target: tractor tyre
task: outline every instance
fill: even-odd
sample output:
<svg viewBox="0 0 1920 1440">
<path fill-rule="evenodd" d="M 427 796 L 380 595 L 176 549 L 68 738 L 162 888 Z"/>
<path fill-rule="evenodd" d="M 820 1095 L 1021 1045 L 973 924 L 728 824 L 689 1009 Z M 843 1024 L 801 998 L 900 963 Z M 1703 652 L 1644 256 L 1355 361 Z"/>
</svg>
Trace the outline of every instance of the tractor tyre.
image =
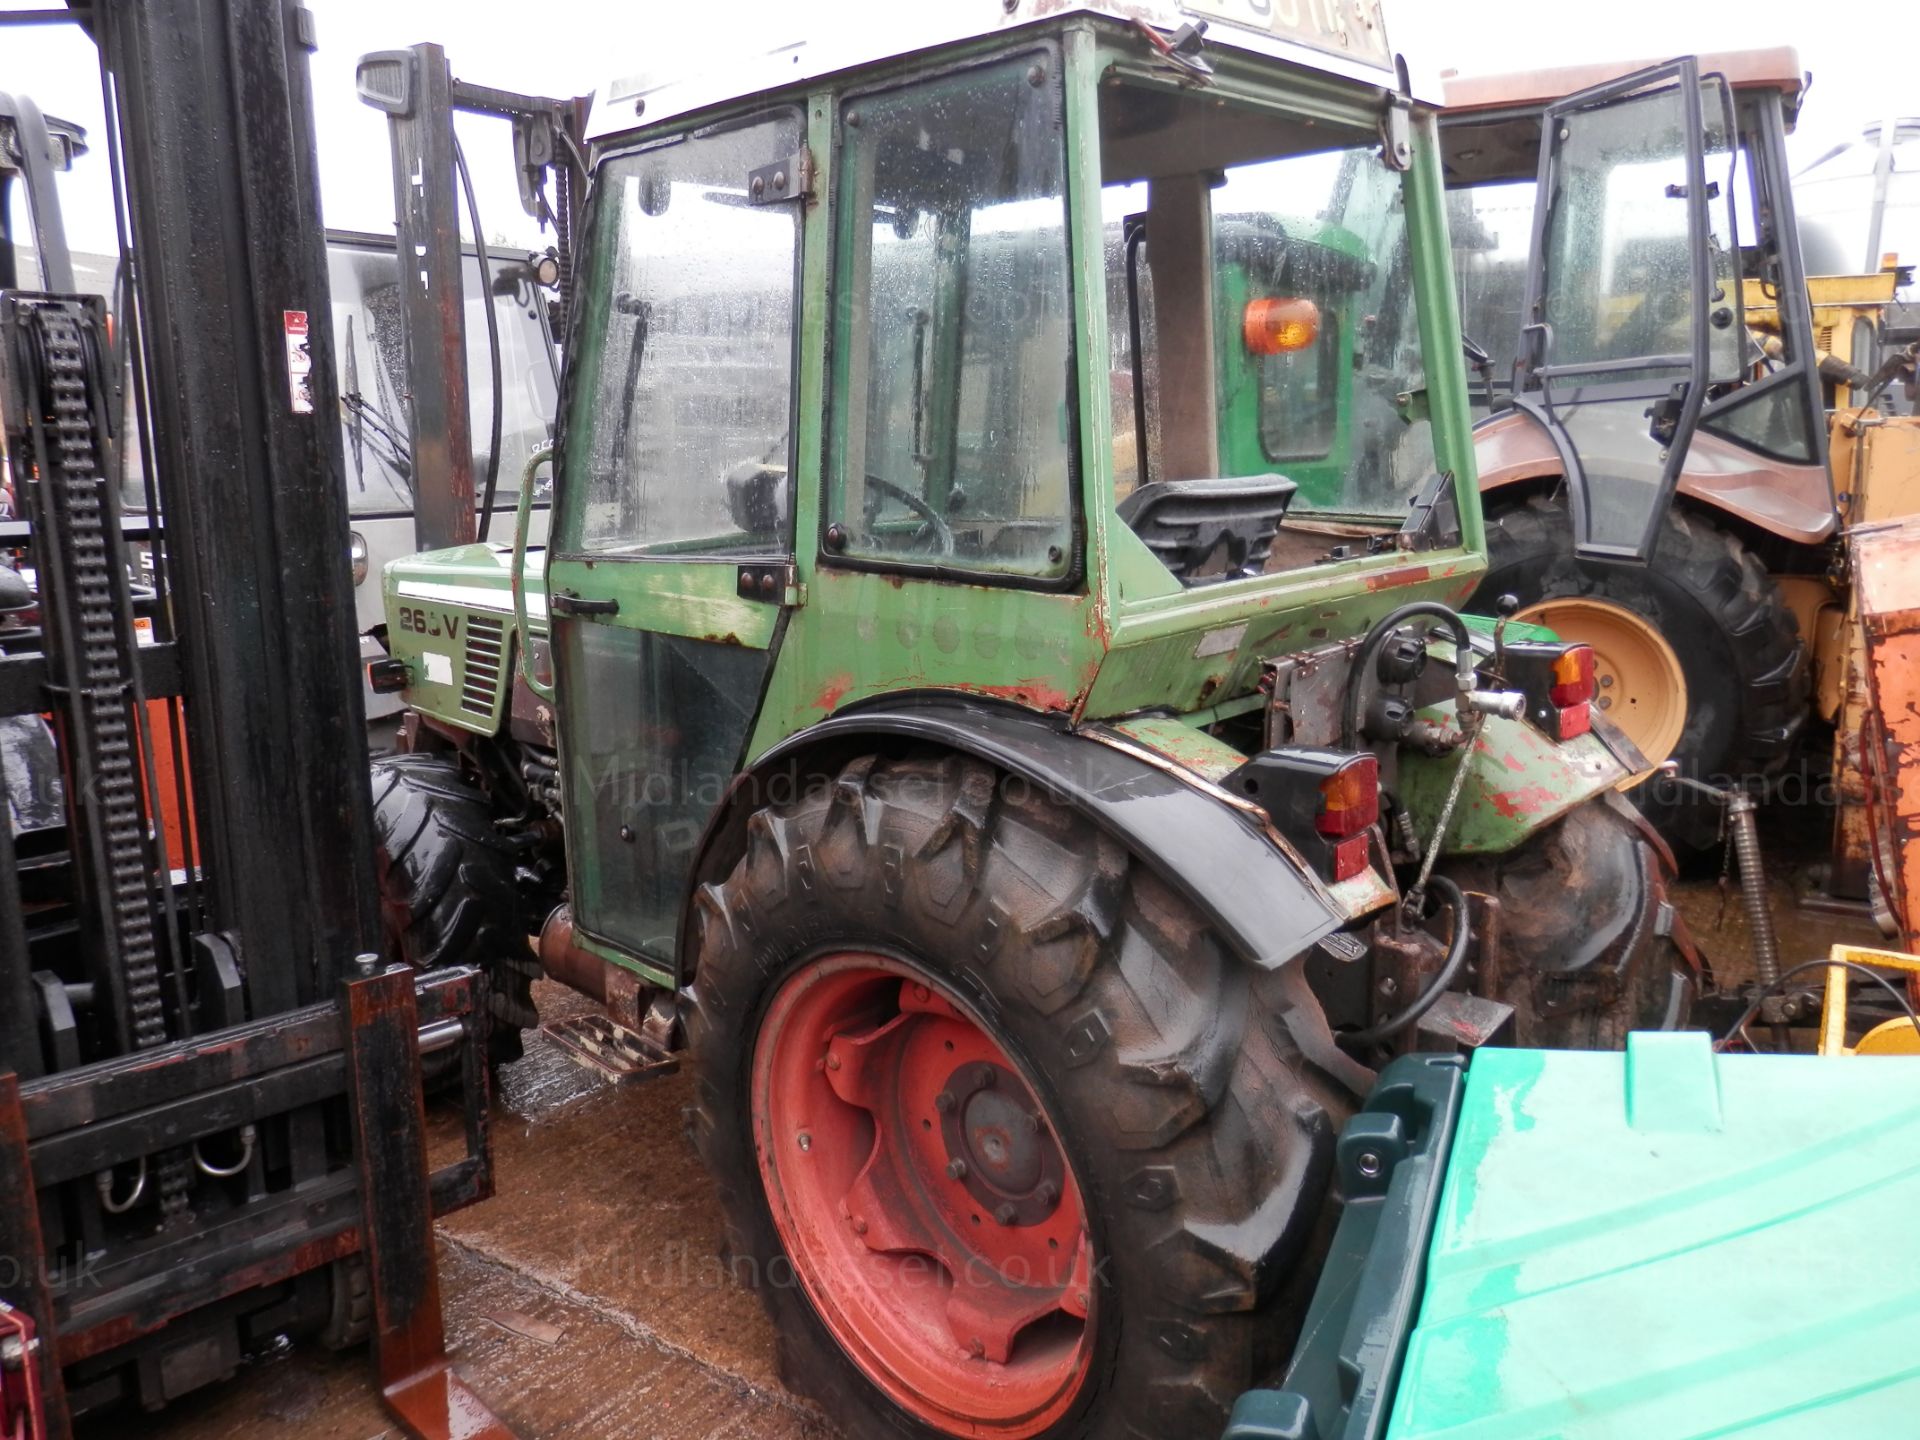
<svg viewBox="0 0 1920 1440">
<path fill-rule="evenodd" d="M 392 754 L 375 757 L 371 765 L 377 865 L 383 928 L 388 956 L 421 971 L 467 963 L 484 971 L 489 983 L 488 1058 L 497 1065 L 521 1058 L 523 1030 L 538 1024 L 530 987 L 541 970 L 529 946 L 529 931 L 516 878 L 515 855 L 496 828 L 485 796 L 465 780 L 455 759 L 435 755 Z M 435 1057 L 428 1057 L 428 1079 L 435 1080 Z"/>
<path fill-rule="evenodd" d="M 1525 1047 L 1567 1049 L 1623 1049 L 1629 1030 L 1685 1028 L 1696 984 L 1673 937 L 1678 918 L 1669 900 L 1667 859 L 1622 797 L 1610 794 L 1577 808 L 1509 853 L 1444 861 L 1438 868 L 1463 889 L 1499 900 L 1499 952 L 1477 977 L 1480 994 L 1515 1006 L 1515 1044 Z"/>
<path fill-rule="evenodd" d="M 1682 775 L 1724 786 L 1769 773 L 1786 760 L 1808 712 L 1810 678 L 1796 619 L 1772 579 L 1739 539 L 1699 515 L 1671 506 L 1664 518 L 1650 565 L 1641 567 L 1580 560 L 1574 554 L 1573 529 L 1564 498 L 1536 497 L 1488 511 L 1489 569 L 1470 605 L 1488 614 L 1502 594 L 1519 598 L 1519 617 L 1547 625 L 1566 639 L 1593 644 L 1602 687 L 1595 706 L 1645 751 L 1650 762 L 1677 761 Z M 1629 795 L 1669 841 L 1688 850 L 1712 846 L 1721 835 L 1718 805 L 1657 775 L 1634 786 Z"/>
<path fill-rule="evenodd" d="M 1326 1239 L 1336 1131 L 1355 1102 L 1291 1045 L 1268 977 L 1249 966 L 1147 866 L 1085 818 L 986 765 L 956 755 L 858 758 L 799 798 L 755 812 L 731 875 L 696 895 L 697 959 L 687 1023 L 697 1148 L 717 1181 L 730 1267 L 760 1293 L 779 1337 L 781 1374 L 854 1437 L 1148 1437 L 1219 1434 L 1235 1397 L 1282 1362 L 1304 1311 Z"/>
</svg>

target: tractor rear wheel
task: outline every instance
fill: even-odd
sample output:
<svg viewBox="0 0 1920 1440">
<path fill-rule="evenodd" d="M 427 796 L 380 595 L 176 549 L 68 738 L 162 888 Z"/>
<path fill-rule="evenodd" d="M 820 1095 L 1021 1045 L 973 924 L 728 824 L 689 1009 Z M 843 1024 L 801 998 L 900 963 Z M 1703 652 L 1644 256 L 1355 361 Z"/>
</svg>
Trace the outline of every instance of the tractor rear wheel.
<svg viewBox="0 0 1920 1440">
<path fill-rule="evenodd" d="M 1487 511 L 1488 572 L 1471 604 L 1486 614 L 1504 593 L 1519 598 L 1519 616 L 1550 626 L 1565 640 L 1589 642 L 1596 651 L 1599 711 L 1636 741 L 1652 764 L 1673 759 L 1683 775 L 1723 785 L 1769 772 L 1786 759 L 1808 712 L 1808 680 L 1796 619 L 1774 582 L 1741 541 L 1703 517 L 1673 506 L 1664 516 L 1651 564 L 1638 567 L 1577 559 L 1565 500 L 1535 496 Z M 1719 835 L 1719 806 L 1655 775 L 1627 792 L 1663 835 L 1678 845 L 1696 849 L 1714 844 Z"/>
<path fill-rule="evenodd" d="M 1479 976 L 1481 993 L 1514 1006 L 1515 1044 L 1536 1048 L 1622 1049 L 1631 1030 L 1684 1028 L 1689 1018 L 1694 984 L 1673 934 L 1680 921 L 1667 895 L 1668 861 L 1622 797 L 1611 793 L 1576 809 L 1510 853 L 1449 861 L 1439 868 L 1459 886 L 1500 900 L 1498 972 Z"/>
<path fill-rule="evenodd" d="M 688 1042 L 696 1082 L 695 1139 L 718 1184 L 731 1266 L 759 1290 L 780 1335 L 782 1375 L 854 1436 L 1148 1436 L 1218 1433 L 1235 1396 L 1282 1359 L 1309 1294 L 1339 1124 L 1354 1102 L 1291 1047 L 1266 977 L 1245 964 L 1150 869 L 1076 813 L 968 758 L 859 758 L 800 798 L 760 810 L 747 825 L 747 849 L 725 881 L 701 890 Z"/>
<path fill-rule="evenodd" d="M 490 988 L 488 1055 L 496 1064 L 518 1059 L 522 1052 L 522 1031 L 539 1023 L 530 992 L 540 966 L 531 952 L 512 851 L 494 826 L 485 795 L 466 781 L 455 759 L 436 755 L 388 754 L 372 760 L 374 827 L 383 928 L 389 956 L 422 971 L 453 964 L 473 964 L 487 975 Z"/>
</svg>

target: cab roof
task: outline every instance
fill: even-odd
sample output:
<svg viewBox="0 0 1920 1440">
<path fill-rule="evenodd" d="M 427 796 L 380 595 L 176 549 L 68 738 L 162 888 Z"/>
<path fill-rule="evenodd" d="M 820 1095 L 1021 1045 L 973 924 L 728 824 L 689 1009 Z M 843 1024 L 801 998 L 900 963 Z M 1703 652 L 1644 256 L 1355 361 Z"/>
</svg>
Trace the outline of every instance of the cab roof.
<svg viewBox="0 0 1920 1440">
<path fill-rule="evenodd" d="M 1395 58 L 1388 39 L 1381 0 L 1295 7 L 1304 17 L 1291 22 L 1258 0 L 923 0 L 857 0 L 819 9 L 794 22 L 793 35 L 768 35 L 775 43 L 743 58 L 738 51 L 700 57 L 690 65 L 684 52 L 653 69 L 614 79 L 599 90 L 593 109 L 593 139 L 945 45 L 1017 31 L 1080 14 L 1147 27 L 1164 37 L 1189 24 L 1206 23 L 1206 47 L 1232 49 L 1390 88 L 1397 87 Z"/>
<path fill-rule="evenodd" d="M 1442 73 L 1444 107 L 1451 114 L 1536 109 L 1565 97 L 1613 81 L 1662 63 L 1659 59 L 1597 63 L 1490 75 L 1462 76 L 1454 72 Z M 1735 91 L 1776 90 L 1781 94 L 1789 127 L 1796 118 L 1808 81 L 1794 47 L 1778 47 L 1700 54 L 1696 57 L 1701 75 L 1723 75 Z"/>
</svg>

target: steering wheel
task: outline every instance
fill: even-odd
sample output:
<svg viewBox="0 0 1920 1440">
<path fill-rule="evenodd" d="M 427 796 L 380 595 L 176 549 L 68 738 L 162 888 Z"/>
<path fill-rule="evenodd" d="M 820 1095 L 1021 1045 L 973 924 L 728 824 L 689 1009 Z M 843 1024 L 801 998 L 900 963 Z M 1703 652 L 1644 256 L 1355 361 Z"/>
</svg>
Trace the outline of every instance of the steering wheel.
<svg viewBox="0 0 1920 1440">
<path fill-rule="evenodd" d="M 868 486 L 898 500 L 923 520 L 924 524 L 914 537 L 916 543 L 930 535 L 933 541 L 933 553 L 942 556 L 953 556 L 955 547 L 953 534 L 946 520 L 923 499 L 893 482 L 870 473 L 865 476 Z"/>
</svg>

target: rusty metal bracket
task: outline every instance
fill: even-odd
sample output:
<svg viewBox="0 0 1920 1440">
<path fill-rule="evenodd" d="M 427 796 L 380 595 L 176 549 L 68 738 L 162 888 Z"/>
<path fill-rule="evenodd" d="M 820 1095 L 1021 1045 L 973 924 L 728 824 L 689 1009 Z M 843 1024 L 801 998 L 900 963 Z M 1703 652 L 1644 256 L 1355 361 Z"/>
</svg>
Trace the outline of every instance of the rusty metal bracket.
<svg viewBox="0 0 1920 1440">
<path fill-rule="evenodd" d="M 26 1118 L 22 1108 L 17 1077 L 10 1071 L 0 1071 L 0 1256 L 12 1261 L 8 1274 L 0 1275 L 0 1434 L 12 1438 L 17 1431 L 29 1440 L 68 1436 L 70 1421 L 54 1334 L 54 1315 L 40 1224 L 38 1196 L 31 1169 Z"/>
<path fill-rule="evenodd" d="M 622 1026 L 603 1013 L 590 1013 L 547 1022 L 540 1028 L 577 1063 L 616 1082 L 652 1079 L 675 1073 L 679 1068 L 679 1057 L 647 1034 Z"/>
<path fill-rule="evenodd" d="M 46 1434 L 46 1417 L 41 1395 L 39 1366 L 41 1349 L 33 1322 L 28 1316 L 0 1301 L 0 1435 L 30 1440 Z"/>
<path fill-rule="evenodd" d="M 376 972 L 370 965 L 358 978 L 343 982 L 348 1083 L 355 1143 L 360 1162 L 363 1241 L 372 1291 L 376 1364 L 387 1406 L 407 1432 L 421 1440 L 513 1440 L 512 1433 L 453 1372 L 446 1351 L 434 1241 L 413 972 L 402 965 Z"/>
</svg>

